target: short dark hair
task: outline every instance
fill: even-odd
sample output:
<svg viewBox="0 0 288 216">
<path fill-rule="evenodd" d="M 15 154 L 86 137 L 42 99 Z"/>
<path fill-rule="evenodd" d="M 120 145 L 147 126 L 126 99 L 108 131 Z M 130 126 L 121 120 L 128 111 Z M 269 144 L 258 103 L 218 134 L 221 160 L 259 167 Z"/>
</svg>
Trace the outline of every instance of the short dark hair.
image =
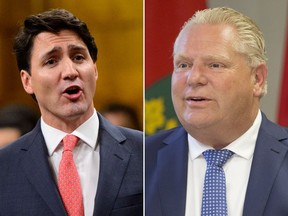
<svg viewBox="0 0 288 216">
<path fill-rule="evenodd" d="M 33 47 L 34 38 L 41 32 L 49 32 L 57 34 L 62 30 L 70 30 L 78 34 L 83 41 L 86 45 L 89 51 L 91 58 L 95 63 L 97 59 L 97 47 L 93 37 L 90 33 L 86 24 L 68 11 L 63 9 L 53 9 L 34 15 L 28 16 L 25 20 L 23 25 L 15 38 L 14 47 L 13 47 L 16 58 L 19 71 L 23 69 L 30 73 L 31 65 L 30 66 L 31 56 L 31 51 Z"/>
<path fill-rule="evenodd" d="M 32 130 L 35 126 L 39 118 L 39 114 L 31 108 L 27 106 L 23 105 L 14 104 L 12 105 L 8 105 L 0 109 L 0 128 L 13 128 L 18 129 L 21 135 L 23 135 Z"/>
<path fill-rule="evenodd" d="M 141 127 L 138 119 L 137 114 L 134 108 L 127 105 L 122 104 L 118 103 L 110 103 L 112 104 L 108 104 L 102 109 L 101 114 L 103 114 L 105 118 L 105 116 L 110 113 L 110 114 L 115 113 L 121 113 L 125 115 L 131 123 L 131 127 L 134 129 L 141 130 Z"/>
</svg>

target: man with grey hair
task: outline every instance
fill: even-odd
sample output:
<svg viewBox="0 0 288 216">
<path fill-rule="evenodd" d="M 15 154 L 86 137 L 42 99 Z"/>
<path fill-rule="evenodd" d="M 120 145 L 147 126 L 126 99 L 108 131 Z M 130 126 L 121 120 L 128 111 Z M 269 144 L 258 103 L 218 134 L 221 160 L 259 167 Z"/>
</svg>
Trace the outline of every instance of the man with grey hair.
<svg viewBox="0 0 288 216">
<path fill-rule="evenodd" d="M 185 23 L 175 42 L 173 56 L 174 70 L 172 76 L 171 92 L 174 108 L 182 126 L 147 137 L 146 146 L 146 216 L 164 216 L 230 215 L 237 216 L 288 215 L 288 189 L 284 186 L 288 180 L 288 134 L 287 130 L 269 121 L 260 110 L 260 99 L 266 93 L 267 85 L 267 70 L 264 39 L 260 30 L 250 18 L 230 8 L 223 7 L 203 10 L 196 12 L 192 18 Z"/>
</svg>

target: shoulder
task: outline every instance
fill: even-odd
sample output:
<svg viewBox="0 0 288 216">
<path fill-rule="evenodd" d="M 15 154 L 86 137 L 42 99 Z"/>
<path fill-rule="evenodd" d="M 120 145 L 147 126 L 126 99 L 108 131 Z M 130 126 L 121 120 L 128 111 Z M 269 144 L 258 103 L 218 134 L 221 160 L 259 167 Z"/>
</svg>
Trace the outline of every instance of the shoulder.
<svg viewBox="0 0 288 216">
<path fill-rule="evenodd" d="M 286 127 L 281 126 L 271 121 L 266 117 L 264 113 L 262 113 L 262 120 L 259 132 L 259 136 L 262 136 L 267 135 L 276 139 L 282 142 L 288 142 L 288 128 Z"/>
<path fill-rule="evenodd" d="M 128 147 L 131 149 L 133 149 L 138 152 L 142 155 L 143 149 L 143 139 L 144 137 L 143 132 L 127 128 L 116 126 L 115 127 L 125 136 L 125 139 L 122 143 L 123 145 Z"/>
<path fill-rule="evenodd" d="M 7 145 L 7 146 L 0 150 L 0 157 L 1 159 L 4 155 L 11 154 L 17 154 L 21 149 L 25 149 L 30 144 L 33 139 L 34 136 L 35 138 L 36 133 L 35 128 L 33 131 L 29 132 L 26 134 L 20 137 L 16 140 L 10 144 Z"/>
<path fill-rule="evenodd" d="M 183 128 L 181 127 L 177 127 L 175 128 L 170 129 L 168 130 L 164 130 L 149 136 L 146 136 L 146 140 L 149 140 L 147 141 L 155 139 L 162 138 L 169 136 L 170 134 L 175 132 L 176 131 L 180 128 Z"/>
<path fill-rule="evenodd" d="M 168 145 L 171 145 L 171 143 L 175 143 L 184 138 L 187 137 L 187 133 L 182 126 L 168 130 L 162 131 L 150 136 L 145 137 L 145 155 L 147 170 L 151 165 L 151 167 L 155 166 L 152 164 L 156 163 L 158 151 Z"/>
<path fill-rule="evenodd" d="M 184 131 L 184 135 L 186 133 L 183 127 L 181 126 L 174 128 L 168 130 L 162 131 L 150 136 L 146 136 L 145 139 L 145 144 L 147 149 L 152 148 L 161 144 L 167 139 L 175 137 L 182 136 Z"/>
<path fill-rule="evenodd" d="M 142 152 L 143 142 L 143 132 L 123 127 L 113 125 L 100 114 L 98 114 L 99 120 L 99 139 L 103 141 L 104 140 L 112 140 L 124 146 L 129 149 L 136 149 Z"/>
<path fill-rule="evenodd" d="M 0 179 L 2 179 L 6 178 L 8 173 L 15 172 L 20 169 L 22 162 L 22 158 L 23 154 L 22 153 L 26 151 L 28 145 L 32 142 L 33 134 L 32 135 L 30 131 L 29 133 L 21 137 L 12 143 L 7 145 L 7 146 L 0 150 Z"/>
<path fill-rule="evenodd" d="M 141 131 L 136 130 L 128 128 L 123 127 L 115 126 L 123 135 L 130 139 L 137 140 L 143 142 L 143 132 Z"/>
<path fill-rule="evenodd" d="M 8 164 L 8 162 L 14 163 L 15 162 L 19 159 L 19 154 L 24 151 L 27 151 L 33 144 L 35 140 L 40 138 L 44 139 L 39 125 L 39 122 L 38 122 L 34 129 L 26 134 L 22 136 L 15 141 L 8 145 L 2 149 L 0 149 L 0 167 L 6 164 Z M 6 161 L 5 162 L 3 165 L 2 161 Z"/>
</svg>

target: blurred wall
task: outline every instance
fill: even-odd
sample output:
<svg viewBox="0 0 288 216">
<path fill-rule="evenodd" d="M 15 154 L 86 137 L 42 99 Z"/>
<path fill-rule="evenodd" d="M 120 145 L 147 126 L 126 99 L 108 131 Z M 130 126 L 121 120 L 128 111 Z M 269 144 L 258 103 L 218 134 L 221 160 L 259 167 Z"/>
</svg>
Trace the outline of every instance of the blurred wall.
<svg viewBox="0 0 288 216">
<path fill-rule="evenodd" d="M 97 66 L 99 74 L 94 102 L 97 110 L 101 110 L 107 103 L 116 102 L 127 104 L 135 108 L 142 123 L 143 105 L 143 48 L 142 38 L 143 34 L 143 4 L 142 0 L 84 0 L 80 1 L 72 0 L 32 0 L 28 1 L 16 0 L 1 0 L 0 5 L 0 106 L 12 103 L 21 103 L 29 105 L 38 110 L 37 105 L 30 96 L 26 94 L 22 87 L 17 67 L 15 58 L 12 52 L 13 39 L 20 25 L 25 17 L 34 13 L 38 13 L 51 8 L 65 8 L 87 23 L 88 26 L 95 39 L 98 49 L 98 55 Z"/>
<path fill-rule="evenodd" d="M 266 0 L 207 0 L 207 6 L 210 7 L 226 6 L 231 7 L 247 15 L 253 19 L 258 25 L 262 31 L 264 35 L 266 44 L 266 48 L 268 60 L 268 94 L 261 99 L 261 108 L 266 114 L 270 119 L 276 122 L 277 118 L 279 101 L 279 97 L 281 84 L 281 78 L 283 67 L 284 61 L 285 38 L 287 22 L 287 16 L 288 0 L 275 0 L 277 1 Z"/>
</svg>

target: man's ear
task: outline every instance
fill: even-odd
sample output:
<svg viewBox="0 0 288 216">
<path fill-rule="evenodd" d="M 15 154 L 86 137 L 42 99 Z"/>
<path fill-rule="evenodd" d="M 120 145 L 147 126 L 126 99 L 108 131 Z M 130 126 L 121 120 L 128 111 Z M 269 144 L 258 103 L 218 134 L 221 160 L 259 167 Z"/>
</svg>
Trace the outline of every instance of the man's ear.
<svg viewBox="0 0 288 216">
<path fill-rule="evenodd" d="M 254 87 L 253 92 L 254 96 L 259 97 L 263 96 L 263 95 L 265 91 L 267 80 L 267 68 L 266 64 L 260 64 L 255 68 L 253 72 L 254 80 Z"/>
<path fill-rule="evenodd" d="M 26 70 L 21 70 L 20 73 L 20 75 L 23 87 L 28 94 L 32 94 L 34 93 L 32 85 L 31 76 Z"/>
<path fill-rule="evenodd" d="M 95 77 L 96 81 L 98 78 L 98 72 L 96 63 L 94 63 Z"/>
</svg>

